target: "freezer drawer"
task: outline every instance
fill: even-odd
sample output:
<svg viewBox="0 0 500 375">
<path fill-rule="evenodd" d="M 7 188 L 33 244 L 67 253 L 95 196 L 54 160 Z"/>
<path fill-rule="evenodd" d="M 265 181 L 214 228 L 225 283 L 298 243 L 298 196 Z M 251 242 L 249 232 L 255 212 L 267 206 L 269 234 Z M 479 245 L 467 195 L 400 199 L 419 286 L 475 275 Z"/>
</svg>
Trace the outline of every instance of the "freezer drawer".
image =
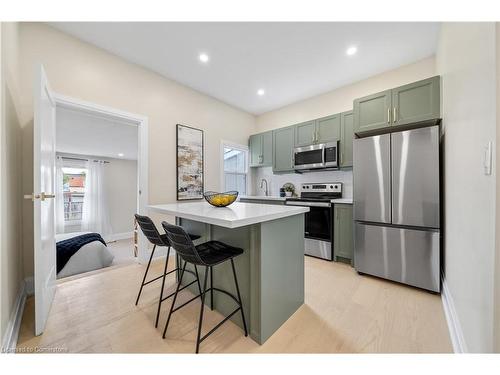
<svg viewBox="0 0 500 375">
<path fill-rule="evenodd" d="M 355 222 L 355 239 L 354 264 L 357 271 L 429 290 L 436 292 L 440 292 L 440 246 L 439 231 L 418 230 L 366 224 Z"/>
<path fill-rule="evenodd" d="M 440 228 L 440 205 L 439 176 L 440 172 L 439 159 L 439 126 L 404 131 L 392 134 L 391 144 L 392 152 L 392 224 L 436 228 Z"/>
<path fill-rule="evenodd" d="M 354 220 L 382 223 L 391 223 L 391 194 L 390 145 L 391 141 L 390 134 L 386 134 L 367 138 L 355 139 L 353 142 L 353 178 L 354 200 Z"/>
</svg>

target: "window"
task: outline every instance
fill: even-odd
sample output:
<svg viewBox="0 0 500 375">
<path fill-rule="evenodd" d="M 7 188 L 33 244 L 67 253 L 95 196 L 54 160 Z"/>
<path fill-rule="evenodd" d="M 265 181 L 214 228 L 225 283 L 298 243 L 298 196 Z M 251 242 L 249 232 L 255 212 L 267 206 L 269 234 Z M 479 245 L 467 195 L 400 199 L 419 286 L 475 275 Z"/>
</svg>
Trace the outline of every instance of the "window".
<svg viewBox="0 0 500 375">
<path fill-rule="evenodd" d="M 66 222 L 74 221 L 81 221 L 82 217 L 82 211 L 85 192 L 85 183 L 87 170 L 82 168 L 73 168 L 65 167 L 62 168 L 63 174 L 63 183 L 64 205 L 64 218 Z"/>
<path fill-rule="evenodd" d="M 236 190 L 241 195 L 247 195 L 247 175 L 248 169 L 247 165 L 248 155 L 248 150 L 242 146 L 236 146 L 224 144 L 223 147 L 223 181 L 224 191 Z"/>
</svg>

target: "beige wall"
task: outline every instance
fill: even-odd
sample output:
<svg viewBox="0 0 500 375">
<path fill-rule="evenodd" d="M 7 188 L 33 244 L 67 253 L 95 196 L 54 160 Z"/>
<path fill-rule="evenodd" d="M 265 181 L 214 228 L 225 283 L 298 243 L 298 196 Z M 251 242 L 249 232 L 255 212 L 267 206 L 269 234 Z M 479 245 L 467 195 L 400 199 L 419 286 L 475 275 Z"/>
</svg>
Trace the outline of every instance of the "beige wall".
<svg viewBox="0 0 500 375">
<path fill-rule="evenodd" d="M 349 110 L 352 110 L 353 100 L 360 97 L 409 83 L 435 75 L 435 60 L 433 56 L 428 58 L 372 77 L 309 99 L 304 100 L 284 107 L 280 109 L 263 114 L 257 117 L 257 127 L 256 132 L 264 131 L 298 123 L 309 120 Z"/>
<path fill-rule="evenodd" d="M 496 80 L 495 23 L 444 23 L 442 27 L 436 58 L 438 72 L 442 77 L 442 108 L 445 157 L 444 164 L 445 188 L 445 238 L 444 273 L 464 337 L 467 350 L 471 352 L 493 352 L 493 307 L 494 277 L 496 172 L 494 167 L 492 175 L 485 175 L 483 167 L 484 149 L 490 140 L 495 150 L 496 128 Z"/>
<path fill-rule="evenodd" d="M 1 209 L 0 242 L 0 268 L 1 282 L 0 286 L 1 322 L 1 336 L 3 340 L 9 320 L 12 315 L 16 299 L 21 289 L 23 281 L 22 263 L 21 212 L 21 202 L 22 198 L 21 189 L 21 131 L 18 119 L 15 100 L 18 96 L 18 74 L 17 70 L 18 62 L 18 43 L 17 39 L 18 33 L 17 25 L 12 23 L 2 23 L 1 28 L 1 93 L 1 111 L 0 160 L 1 170 L 0 205 Z"/>
<path fill-rule="evenodd" d="M 207 190 L 218 190 L 220 182 L 219 150 L 221 138 L 245 145 L 249 135 L 255 130 L 255 118 L 251 115 L 140 67 L 125 61 L 109 53 L 60 32 L 44 24 L 24 23 L 20 25 L 21 55 L 21 82 L 22 104 L 20 114 L 20 120 L 25 129 L 23 137 L 23 188 L 30 190 L 32 183 L 32 123 L 33 115 L 32 92 L 33 73 L 35 64 L 42 63 L 45 67 L 52 89 L 61 94 L 147 116 L 149 120 L 149 164 L 150 168 L 149 189 L 149 201 L 154 204 L 176 200 L 175 168 L 176 164 L 175 139 L 175 127 L 178 122 L 205 130 L 205 163 L 206 167 L 205 184 Z M 27 242 L 25 248 L 25 272 L 28 276 L 33 273 L 33 256 L 32 243 Z M 30 204 L 24 204 L 24 216 L 29 223 L 31 210 Z M 28 224 L 22 236 L 28 239 L 32 237 L 32 229 Z"/>
</svg>

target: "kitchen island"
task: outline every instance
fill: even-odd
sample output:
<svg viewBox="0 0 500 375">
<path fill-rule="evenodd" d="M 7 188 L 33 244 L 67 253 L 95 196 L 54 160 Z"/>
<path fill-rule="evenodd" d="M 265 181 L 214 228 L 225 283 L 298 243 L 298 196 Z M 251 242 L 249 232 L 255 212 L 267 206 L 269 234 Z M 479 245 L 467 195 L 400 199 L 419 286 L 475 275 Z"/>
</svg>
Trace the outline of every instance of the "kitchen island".
<svg viewBox="0 0 500 375">
<path fill-rule="evenodd" d="M 190 202 L 156 205 L 150 205 L 149 210 L 176 217 L 176 223 L 189 232 L 202 237 L 194 243 L 216 240 L 244 249 L 244 253 L 236 258 L 235 262 L 243 305 L 250 336 L 261 345 L 304 303 L 304 214 L 310 210 L 306 207 L 284 206 L 236 202 L 228 207 L 219 208 L 211 206 L 206 202 Z M 214 286 L 235 293 L 235 288 L 230 264 L 224 263 L 215 267 L 213 271 Z M 214 292 L 214 308 L 226 316 L 235 309 L 234 302 L 223 294 Z M 240 315 L 234 315 L 232 321 L 242 327 Z M 190 287 L 192 293 L 199 293 L 195 284 Z M 204 278 L 204 269 L 199 266 L 200 278 Z M 206 302 L 210 306 L 210 295 L 207 293 Z"/>
</svg>

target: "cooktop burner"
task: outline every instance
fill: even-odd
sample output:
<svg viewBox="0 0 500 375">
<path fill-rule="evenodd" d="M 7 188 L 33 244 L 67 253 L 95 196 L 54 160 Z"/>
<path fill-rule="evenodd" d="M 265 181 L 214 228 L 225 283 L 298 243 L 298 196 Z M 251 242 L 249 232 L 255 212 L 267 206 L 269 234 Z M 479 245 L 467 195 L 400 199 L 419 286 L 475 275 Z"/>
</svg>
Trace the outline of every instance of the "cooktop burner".
<svg viewBox="0 0 500 375">
<path fill-rule="evenodd" d="M 288 198 L 286 200 L 295 201 L 330 201 L 331 199 L 340 198 L 342 197 L 342 183 L 307 183 L 301 185 L 300 197 Z"/>
</svg>

